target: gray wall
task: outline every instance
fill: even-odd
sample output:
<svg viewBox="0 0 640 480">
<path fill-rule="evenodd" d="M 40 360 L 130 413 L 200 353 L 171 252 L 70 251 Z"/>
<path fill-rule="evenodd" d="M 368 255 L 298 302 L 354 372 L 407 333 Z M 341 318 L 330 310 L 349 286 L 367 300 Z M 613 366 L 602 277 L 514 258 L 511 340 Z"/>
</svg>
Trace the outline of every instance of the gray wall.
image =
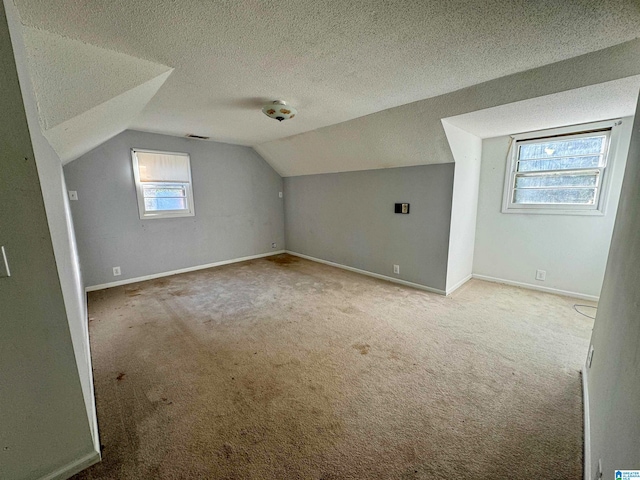
<svg viewBox="0 0 640 480">
<path fill-rule="evenodd" d="M 285 209 L 287 250 L 375 273 L 394 277 L 440 290 L 445 290 L 454 165 L 446 164 L 294 177 L 285 178 Z M 394 214 L 395 202 L 411 203 L 409 215 Z M 393 264 L 400 265 L 400 275 L 393 275 Z"/>
<path fill-rule="evenodd" d="M 591 433 L 591 461 L 592 477 L 597 471 L 598 458 L 603 460 L 604 478 L 614 478 L 614 469 L 640 469 L 640 312 L 638 308 L 640 304 L 640 102 L 635 117 L 629 153 L 602 291 L 596 317 L 592 338 L 594 353 L 592 365 L 588 372 Z"/>
<path fill-rule="evenodd" d="M 278 250 L 284 248 L 284 229 L 283 200 L 277 196 L 283 187 L 281 178 L 252 148 L 134 131 L 126 131 L 64 167 L 69 190 L 77 190 L 79 199 L 71 203 L 85 285 L 91 286 L 264 253 L 272 252 L 271 243 L 276 242 Z M 194 217 L 139 220 L 130 149 L 137 148 L 190 153 L 191 159 L 195 212 Z M 122 276 L 114 277 L 112 271 L 113 266 L 121 266 Z"/>
<path fill-rule="evenodd" d="M 35 115 L 34 99 L 26 95 L 23 101 L 6 18 L 11 21 L 16 60 L 24 61 L 20 32 L 13 29 L 20 25 L 12 2 L 6 1 L 7 13 L 0 3 L 0 82 L 0 109 L 2 113 L 0 124 L 0 244 L 6 247 L 12 275 L 8 278 L 0 278 L 0 435 L 0 479 L 33 479 L 41 477 L 81 459 L 96 458 L 76 357 L 83 349 L 74 350 L 72 327 L 81 330 L 83 325 L 71 322 L 63 292 L 70 255 L 56 255 L 48 220 L 49 210 L 45 202 L 61 184 L 60 174 L 40 185 L 39 169 L 56 164 L 61 171 L 59 158 L 40 154 L 34 139 L 43 140 L 36 119 L 34 128 L 29 132 L 26 114 Z M 29 85 L 21 75 L 22 90 L 28 91 Z M 85 372 L 90 383 L 90 369 L 85 365 Z M 30 111 L 25 112 L 25 103 Z"/>
<path fill-rule="evenodd" d="M 612 174 L 605 216 L 526 214 L 505 214 L 501 212 L 506 166 L 510 143 L 509 135 L 483 140 L 480 184 L 477 217 L 476 240 L 473 273 L 498 279 L 560 290 L 594 298 L 599 296 L 605 269 L 629 143 L 633 118 L 628 116 L 618 128 L 618 141 L 608 174 Z M 542 282 L 535 280 L 536 269 L 547 270 L 546 281 Z"/>
</svg>

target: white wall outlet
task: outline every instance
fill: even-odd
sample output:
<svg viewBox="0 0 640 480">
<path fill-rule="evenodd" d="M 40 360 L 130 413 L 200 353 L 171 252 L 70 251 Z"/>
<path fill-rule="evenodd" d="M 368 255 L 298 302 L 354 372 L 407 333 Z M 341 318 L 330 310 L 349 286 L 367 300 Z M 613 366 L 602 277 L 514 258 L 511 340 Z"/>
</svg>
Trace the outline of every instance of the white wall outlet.
<svg viewBox="0 0 640 480">
<path fill-rule="evenodd" d="M 278 246 L 277 245 L 274 241 L 272 244 L 271 242 L 271 248 L 274 249 Z"/>
<path fill-rule="evenodd" d="M 591 368 L 591 366 L 593 359 L 594 352 L 594 348 L 591 344 L 589 351 L 587 359 L 587 368 Z"/>
<path fill-rule="evenodd" d="M 278 196 L 280 197 L 278 198 L 283 198 L 283 192 L 280 191 Z"/>
<path fill-rule="evenodd" d="M 400 273 L 400 269 L 399 265 L 393 265 L 393 272 L 394 274 L 398 274 Z"/>
<path fill-rule="evenodd" d="M 546 271 L 544 270 L 536 270 L 536 277 L 535 275 L 536 280 L 541 281 L 545 281 L 546 279 Z"/>
<path fill-rule="evenodd" d="M 116 276 L 120 276 L 121 274 L 121 270 L 120 266 L 115 266 L 117 267 L 113 267 L 113 275 Z"/>
<path fill-rule="evenodd" d="M 77 191 L 70 191 L 72 190 L 68 191 L 69 199 L 69 200 L 73 201 L 77 201 L 78 200 L 78 196 Z"/>
</svg>

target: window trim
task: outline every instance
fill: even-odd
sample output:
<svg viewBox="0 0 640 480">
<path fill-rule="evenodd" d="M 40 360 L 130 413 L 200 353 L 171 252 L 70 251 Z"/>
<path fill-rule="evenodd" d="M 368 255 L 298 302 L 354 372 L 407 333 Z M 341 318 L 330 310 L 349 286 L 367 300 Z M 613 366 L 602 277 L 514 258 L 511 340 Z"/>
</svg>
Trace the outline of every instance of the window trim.
<svg viewBox="0 0 640 480">
<path fill-rule="evenodd" d="M 193 197 L 193 187 L 190 156 L 187 152 L 178 152 L 164 151 L 136 148 L 131 148 L 132 165 L 134 176 L 139 215 L 141 220 L 168 218 L 190 217 L 195 215 L 195 209 Z M 159 182 L 163 183 L 181 184 L 185 186 L 187 203 L 189 208 L 186 210 L 166 210 L 147 213 L 144 202 L 143 183 L 160 183 L 158 182 L 140 182 L 138 158 L 136 152 L 182 156 L 186 156 L 187 160 L 189 179 L 188 183 L 179 181 L 169 182 Z"/>
<path fill-rule="evenodd" d="M 513 214 L 539 214 L 603 216 L 606 212 L 606 207 L 609 202 L 609 193 L 613 167 L 619 142 L 619 128 L 622 123 L 620 119 L 611 120 L 536 131 L 511 135 L 511 141 L 507 158 L 503 192 L 502 213 Z M 515 204 L 512 200 L 515 186 L 518 150 L 517 146 L 525 142 L 532 143 L 549 137 L 587 135 L 595 133 L 607 130 L 608 136 L 605 158 L 606 162 L 603 167 L 595 167 L 588 170 L 600 170 L 597 198 L 597 202 L 593 205 L 534 204 Z"/>
</svg>

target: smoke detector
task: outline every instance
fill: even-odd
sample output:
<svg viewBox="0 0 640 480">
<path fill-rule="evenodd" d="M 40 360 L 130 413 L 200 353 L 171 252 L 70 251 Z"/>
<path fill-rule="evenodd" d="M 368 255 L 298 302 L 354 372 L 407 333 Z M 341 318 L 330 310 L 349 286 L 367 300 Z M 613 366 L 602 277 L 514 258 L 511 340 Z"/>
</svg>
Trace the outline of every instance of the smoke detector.
<svg viewBox="0 0 640 480">
<path fill-rule="evenodd" d="M 293 107 L 289 105 L 285 102 L 281 100 L 276 100 L 271 103 L 267 104 L 262 108 L 262 112 L 269 117 L 277 120 L 281 122 L 285 120 L 293 118 L 297 114 L 297 110 Z"/>
</svg>

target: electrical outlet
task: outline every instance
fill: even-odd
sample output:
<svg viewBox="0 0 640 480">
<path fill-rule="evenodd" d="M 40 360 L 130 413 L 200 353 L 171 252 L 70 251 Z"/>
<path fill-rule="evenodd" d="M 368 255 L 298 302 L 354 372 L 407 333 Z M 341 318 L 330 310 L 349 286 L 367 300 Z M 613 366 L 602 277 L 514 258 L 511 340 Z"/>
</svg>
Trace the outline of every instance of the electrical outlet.
<svg viewBox="0 0 640 480">
<path fill-rule="evenodd" d="M 121 270 L 120 266 L 116 266 L 118 267 L 113 267 L 113 275 L 116 276 L 120 276 L 121 274 Z"/>
<path fill-rule="evenodd" d="M 398 274 L 400 273 L 400 269 L 399 265 L 393 265 L 393 272 L 394 274 Z"/>
<path fill-rule="evenodd" d="M 277 245 L 274 241 L 274 243 L 271 243 L 271 248 L 274 249 L 278 246 Z"/>
<path fill-rule="evenodd" d="M 279 198 L 283 198 L 283 192 L 280 191 L 279 194 Z"/>
<path fill-rule="evenodd" d="M 541 281 L 545 281 L 546 279 L 546 271 L 544 270 L 536 270 L 536 277 L 535 275 L 536 280 Z"/>
<path fill-rule="evenodd" d="M 78 196 L 77 191 L 70 191 L 72 190 L 68 191 L 69 199 L 69 200 L 73 201 L 77 201 L 78 200 Z"/>
</svg>

